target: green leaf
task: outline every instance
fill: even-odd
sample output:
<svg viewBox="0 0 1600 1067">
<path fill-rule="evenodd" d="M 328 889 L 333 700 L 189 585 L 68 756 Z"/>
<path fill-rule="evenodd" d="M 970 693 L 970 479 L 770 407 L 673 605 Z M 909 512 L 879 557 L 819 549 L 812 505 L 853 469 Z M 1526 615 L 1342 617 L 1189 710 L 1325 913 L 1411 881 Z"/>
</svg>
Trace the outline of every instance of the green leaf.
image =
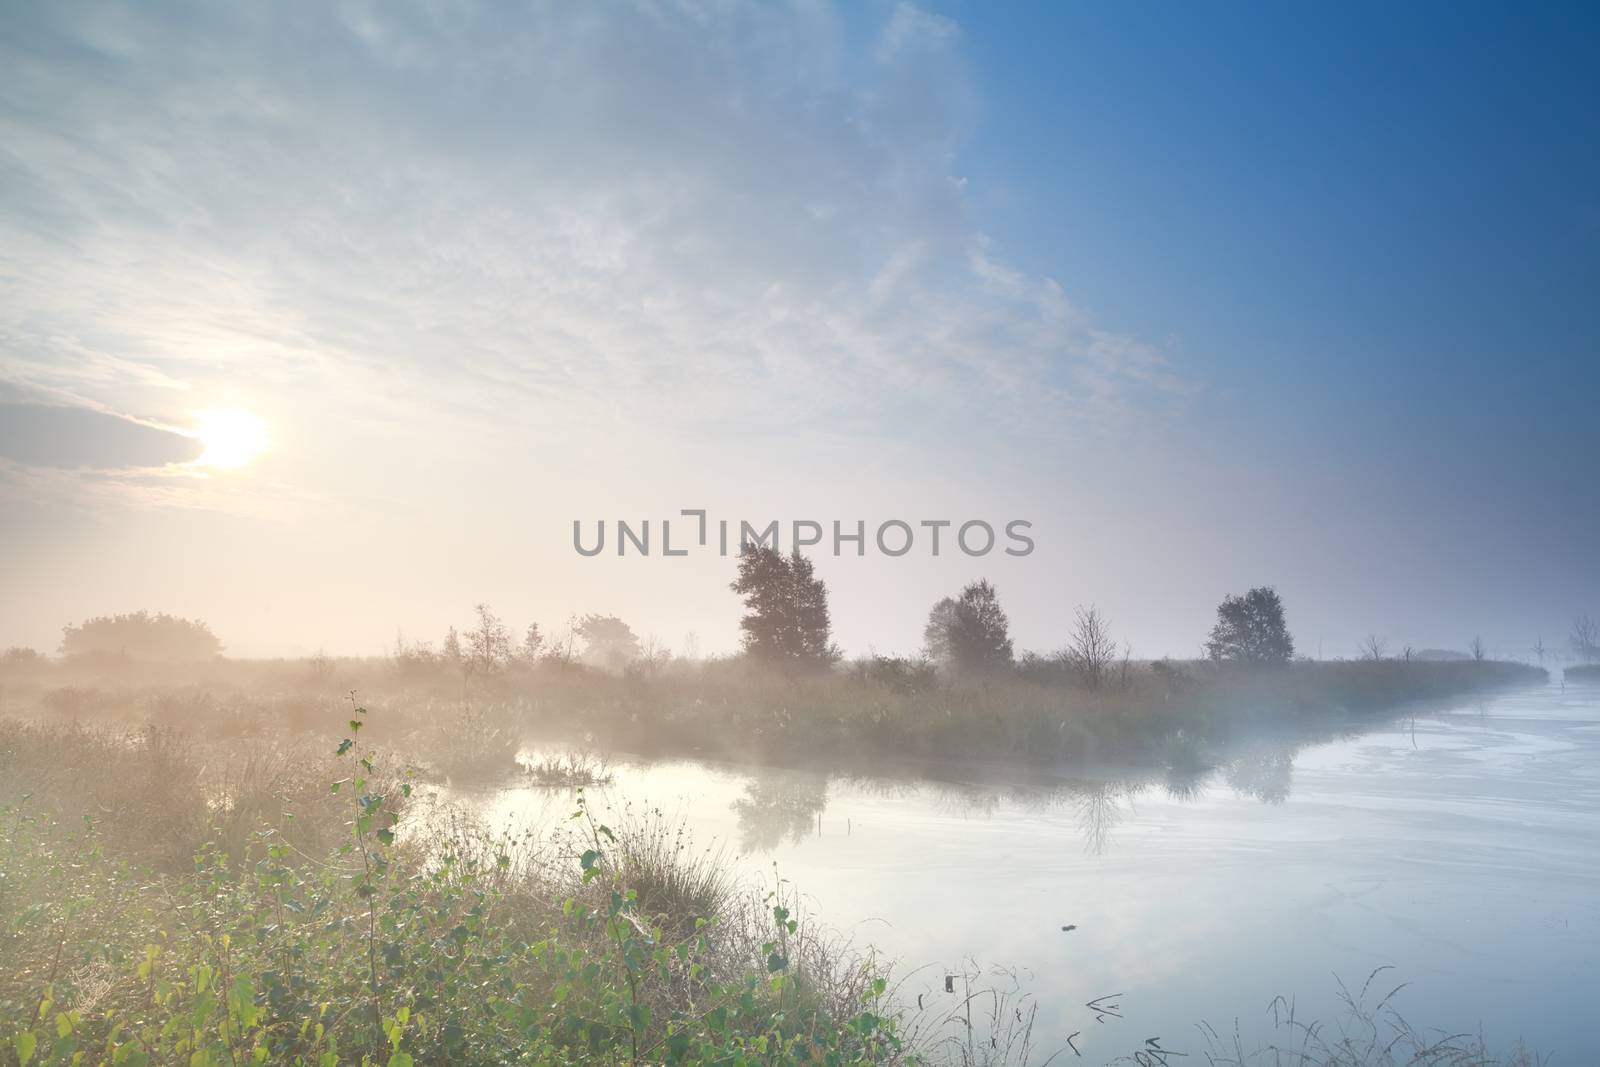
<svg viewBox="0 0 1600 1067">
<path fill-rule="evenodd" d="M 14 1038 L 14 1046 L 18 1056 L 21 1067 L 26 1067 L 31 1062 L 37 1047 L 37 1038 L 32 1031 L 21 1031 Z"/>
<path fill-rule="evenodd" d="M 774 973 L 787 967 L 788 963 L 787 958 L 779 953 L 775 951 L 770 953 L 767 959 L 767 969 L 769 973 Z"/>
</svg>

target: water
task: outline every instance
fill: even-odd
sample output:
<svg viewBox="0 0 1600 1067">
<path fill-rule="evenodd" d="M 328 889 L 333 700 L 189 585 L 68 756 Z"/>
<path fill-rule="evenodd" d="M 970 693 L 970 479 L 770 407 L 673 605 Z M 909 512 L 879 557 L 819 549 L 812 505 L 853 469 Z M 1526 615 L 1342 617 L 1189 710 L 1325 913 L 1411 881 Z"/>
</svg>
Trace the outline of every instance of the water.
<svg viewBox="0 0 1600 1067">
<path fill-rule="evenodd" d="M 1087 1063 L 1106 1062 L 1146 1046 L 1149 1037 L 1204 1063 L 1203 1020 L 1230 1039 L 1236 1025 L 1247 1050 L 1275 1037 L 1269 1006 L 1278 995 L 1294 999 L 1299 1018 L 1339 1019 L 1337 975 L 1355 991 L 1380 966 L 1369 1001 L 1408 981 L 1394 1003 L 1412 1024 L 1427 1030 L 1480 1033 L 1497 1049 L 1523 1039 L 1562 1065 L 1588 1062 L 1589 1021 L 1600 969 L 1600 689 L 1548 687 L 1492 697 L 1345 739 L 1298 748 L 1265 744 L 1200 780 L 1102 775 L 1044 782 L 992 777 L 964 784 L 931 781 L 905 769 L 857 780 L 682 761 L 613 764 L 614 782 L 589 794 L 597 809 L 629 802 L 681 814 L 700 842 L 718 841 L 751 878 L 782 877 L 801 890 L 811 912 L 861 945 L 875 945 L 910 973 L 901 994 L 942 1014 L 958 997 L 944 992 L 945 973 L 969 976 L 975 987 L 1009 983 L 991 970 L 1008 967 L 1039 1012 L 1033 1036 L 1045 1055 L 1072 1039 Z M 571 810 L 570 794 L 514 788 L 477 799 L 501 822 L 557 821 Z M 1088 1002 L 1111 993 L 1120 1016 L 1095 1013 Z"/>
</svg>

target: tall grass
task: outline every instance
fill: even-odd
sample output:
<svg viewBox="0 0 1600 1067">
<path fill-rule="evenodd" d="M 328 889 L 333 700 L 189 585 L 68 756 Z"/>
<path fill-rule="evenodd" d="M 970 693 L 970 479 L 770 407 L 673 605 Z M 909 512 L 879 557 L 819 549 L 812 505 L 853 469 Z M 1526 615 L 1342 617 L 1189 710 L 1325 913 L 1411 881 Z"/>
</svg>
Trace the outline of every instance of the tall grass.
<svg viewBox="0 0 1600 1067">
<path fill-rule="evenodd" d="M 1396 1001 L 1405 984 L 1389 985 L 1384 982 L 1388 966 L 1373 970 L 1355 992 L 1337 979 L 1344 1015 L 1332 1021 L 1308 1020 L 1298 1017 L 1293 1000 L 1280 996 L 1271 1004 L 1274 1038 L 1250 1050 L 1236 1029 L 1225 1035 L 1209 1025 L 1202 1026 L 1209 1062 L 1217 1067 L 1540 1067 L 1541 1058 L 1520 1048 L 1503 1058 L 1495 1055 L 1477 1035 L 1432 1033 L 1419 1030 L 1399 1012 Z"/>
<path fill-rule="evenodd" d="M 7 722 L 0 741 L 0 825 L 6 829 L 0 869 L 0 1064 L 300 1063 L 471 1064 L 726 1062 L 888 1063 L 906 1056 L 893 1018 L 880 1007 L 885 983 L 860 966 L 818 953 L 788 902 L 771 895 L 758 907 L 734 906 L 734 889 L 713 855 L 701 855 L 657 813 L 606 827 L 591 816 L 580 794 L 569 833 L 550 842 L 493 834 L 457 812 L 409 834 L 412 787 L 361 739 L 367 710 L 356 707 L 345 738 L 290 776 L 267 756 L 216 775 L 185 740 L 160 729 L 131 734 Z M 321 778 L 315 797 L 300 785 Z M 193 849 L 186 869 L 175 853 Z"/>
<path fill-rule="evenodd" d="M 1015 671 L 968 679 L 942 677 L 915 662 L 879 661 L 810 674 L 787 675 L 761 671 L 740 660 L 671 665 L 654 671 L 618 675 L 550 661 L 466 681 L 452 672 L 403 670 L 388 660 L 338 661 L 331 674 L 381 714 L 372 729 L 378 742 L 426 754 L 419 772 L 458 782 L 493 781 L 515 774 L 517 752 L 531 744 L 788 763 L 823 763 L 842 768 L 888 757 L 928 760 L 999 760 L 1030 763 L 1166 765 L 1175 749 L 1216 750 L 1261 732 L 1307 734 L 1369 723 L 1419 702 L 1447 701 L 1495 687 L 1537 683 L 1547 676 L 1537 668 L 1498 662 L 1300 662 L 1272 671 L 1247 671 L 1205 662 L 1136 664 L 1092 690 L 1062 676 Z M 68 665 L 32 666 L 27 680 L 8 683 L 8 701 L 52 722 L 165 723 L 217 738 L 272 739 L 289 732 L 335 738 L 344 722 L 339 691 L 310 690 L 303 664 L 204 665 L 204 684 L 171 674 L 164 689 L 154 668 L 139 668 L 130 678 Z"/>
</svg>

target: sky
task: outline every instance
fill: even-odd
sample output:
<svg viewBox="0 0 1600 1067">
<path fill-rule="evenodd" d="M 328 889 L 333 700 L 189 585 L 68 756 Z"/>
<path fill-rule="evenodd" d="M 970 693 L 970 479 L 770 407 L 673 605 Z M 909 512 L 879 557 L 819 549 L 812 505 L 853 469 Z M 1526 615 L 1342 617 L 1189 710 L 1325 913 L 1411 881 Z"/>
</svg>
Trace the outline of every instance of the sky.
<svg viewBox="0 0 1600 1067">
<path fill-rule="evenodd" d="M 1351 657 L 1370 633 L 1392 648 L 1465 647 L 1475 634 L 1507 658 L 1562 644 L 1576 612 L 1600 613 L 1600 67 L 1600 13 L 1584 5 L 825 4 L 688 1 L 607 4 L 6 5 L 0 20 L 0 644 L 55 650 L 64 624 L 141 608 L 206 619 L 233 655 L 372 654 L 467 623 L 475 603 L 555 632 L 575 613 L 617 614 L 670 649 L 731 652 L 739 634 L 732 560 L 704 547 L 670 559 L 659 552 L 662 519 L 679 539 L 696 520 L 867 523 L 868 552 L 816 555 L 845 652 L 914 653 L 929 605 L 981 576 L 996 582 L 1020 649 L 1060 647 L 1077 605 L 1097 605 L 1135 656 L 1196 655 L 1224 594 L 1275 584 L 1302 654 Z M 930 553 L 922 521 L 1030 522 L 1028 555 Z M 591 538 L 600 519 L 654 527 L 652 555 L 574 552 L 573 521 Z M 897 518 L 919 535 L 903 557 L 876 552 L 871 531 Z"/>
</svg>

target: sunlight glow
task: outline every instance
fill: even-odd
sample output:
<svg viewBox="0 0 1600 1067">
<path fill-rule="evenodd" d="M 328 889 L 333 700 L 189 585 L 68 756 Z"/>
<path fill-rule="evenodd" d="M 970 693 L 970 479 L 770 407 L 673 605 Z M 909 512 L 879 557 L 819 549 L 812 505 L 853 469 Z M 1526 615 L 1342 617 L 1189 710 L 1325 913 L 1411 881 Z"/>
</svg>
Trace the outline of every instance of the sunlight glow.
<svg viewBox="0 0 1600 1067">
<path fill-rule="evenodd" d="M 268 442 L 267 428 L 264 421 L 252 414 L 239 410 L 226 409 L 198 411 L 193 413 L 198 424 L 193 434 L 205 445 L 205 452 L 194 462 L 200 466 L 228 469 L 241 467 L 266 449 Z"/>
</svg>

